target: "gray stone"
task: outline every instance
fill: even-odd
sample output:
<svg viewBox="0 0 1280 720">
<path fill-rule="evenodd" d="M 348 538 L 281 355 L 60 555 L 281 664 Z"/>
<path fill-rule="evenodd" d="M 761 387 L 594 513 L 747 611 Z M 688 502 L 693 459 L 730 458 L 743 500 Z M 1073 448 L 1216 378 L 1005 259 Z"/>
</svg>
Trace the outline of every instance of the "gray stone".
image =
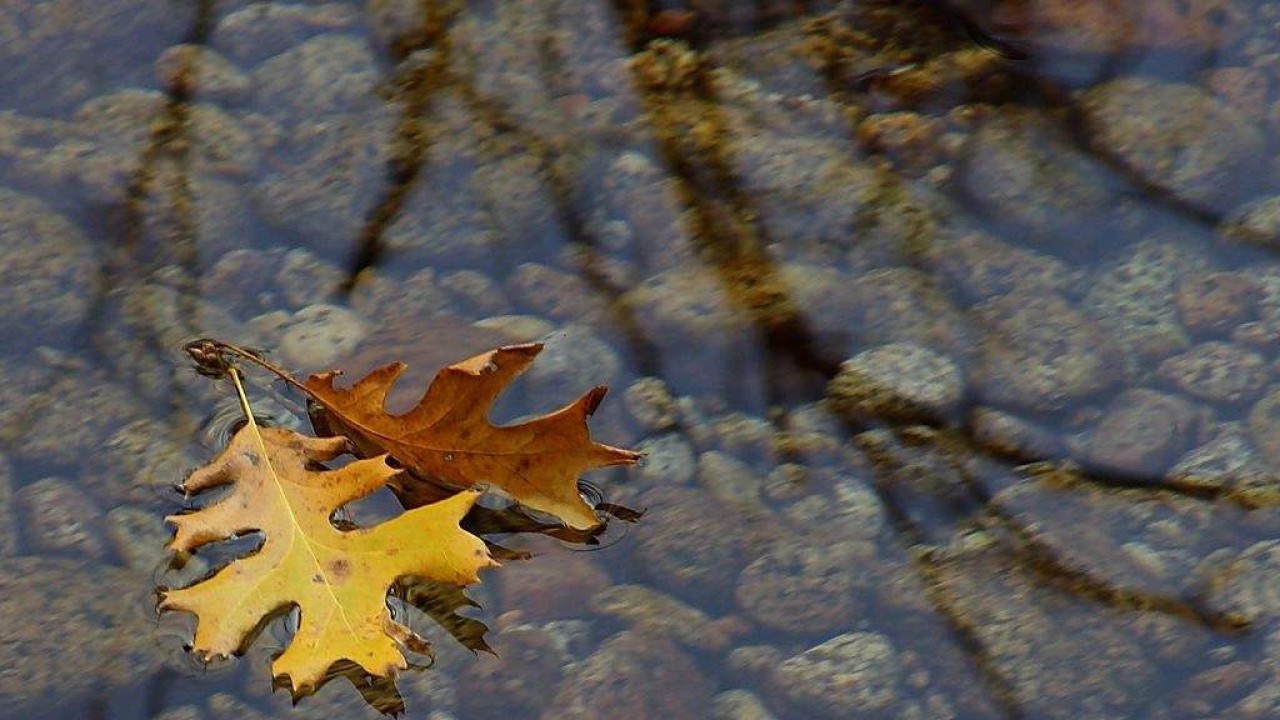
<svg viewBox="0 0 1280 720">
<path fill-rule="evenodd" d="M 1280 585 L 1275 582 L 1276 573 L 1280 571 L 1280 541 L 1266 540 L 1254 544 L 1234 558 L 1214 567 L 1205 589 L 1207 605 L 1216 612 L 1240 622 L 1251 624 L 1272 622 L 1280 615 Z"/>
<path fill-rule="evenodd" d="M 1058 468 L 1043 465 L 1032 469 L 1026 480 L 999 490 L 991 503 L 1009 521 L 1026 530 L 1039 549 L 1052 554 L 1060 565 L 1084 568 L 1095 581 L 1123 586 L 1148 595 L 1190 593 L 1197 584 L 1193 571 L 1198 563 L 1226 539 L 1216 524 L 1216 508 L 1180 493 L 1153 493 L 1149 488 L 1105 486 L 1080 474 L 1069 465 Z"/>
<path fill-rule="evenodd" d="M 1007 106 L 996 110 L 972 135 L 965 148 L 957 179 L 959 188 L 988 214 L 1017 226 L 1033 229 L 1039 234 L 1079 244 L 1086 232 L 1098 233 L 1099 220 L 1114 212 L 1117 195 L 1109 185 L 1106 170 L 1092 157 L 1079 149 L 1067 130 L 1056 122 L 1051 114 L 1030 112 Z M 993 261 L 1001 265 L 1016 259 L 1010 257 Z"/>
<path fill-rule="evenodd" d="M 774 673 L 774 681 L 790 702 L 801 708 L 825 718 L 851 718 L 889 711 L 899 700 L 902 692 L 898 655 L 888 638 L 875 633 L 850 633 L 834 637 L 784 661 Z"/>
<path fill-rule="evenodd" d="M 1266 720 L 1277 716 L 1280 712 L 1280 683 L 1273 674 L 1265 680 L 1237 703 L 1225 711 L 1227 717 L 1238 718 L 1242 720 Z"/>
<path fill-rule="evenodd" d="M 1228 493 L 1246 501 L 1273 498 L 1280 492 L 1280 473 L 1270 467 L 1250 442 L 1247 429 L 1239 422 L 1222 423 L 1214 438 L 1184 454 L 1169 471 L 1167 477 L 1170 482 L 1186 488 Z"/>
<path fill-rule="evenodd" d="M 205 715 L 198 706 L 191 705 L 184 705 L 179 707 L 167 709 L 154 716 L 154 720 L 205 720 Z"/>
<path fill-rule="evenodd" d="M 449 112 L 443 109 L 436 117 L 440 124 L 432 133 L 432 144 L 428 152 L 434 160 L 423 168 L 403 202 L 398 215 L 387 226 L 382 238 L 388 253 L 409 266 L 420 264 L 442 271 L 448 269 L 490 269 L 493 258 L 502 257 L 507 267 L 528 255 L 527 237 L 507 238 L 497 231 L 495 219 L 487 214 L 483 198 L 476 190 L 472 181 L 479 168 L 495 161 L 491 154 L 481 154 L 475 147 L 475 118 L 468 112 Z M 431 55 L 419 58 L 429 63 Z"/>
<path fill-rule="evenodd" d="M 1258 348 L 1274 349 L 1277 345 L 1277 337 L 1280 337 L 1280 266 L 1270 265 L 1251 265 L 1241 270 L 1252 280 L 1258 289 L 1257 303 L 1258 323 L 1260 327 Z"/>
<path fill-rule="evenodd" d="M 837 473 L 832 492 L 832 501 L 828 503 L 828 510 L 819 517 L 834 524 L 832 530 L 840 537 L 866 542 L 873 542 L 885 528 L 887 521 L 884 508 L 877 494 L 867 487 L 866 483 L 850 475 Z"/>
<path fill-rule="evenodd" d="M 145 412 L 135 394 L 121 386 L 104 378 L 105 373 L 98 373 L 84 368 L 68 367 L 47 377 L 47 384 L 36 393 L 24 398 L 22 421 L 6 428 L 4 440 L 9 443 L 11 454 L 18 459 L 36 461 L 67 468 L 77 467 L 85 457 L 94 452 L 120 427 L 143 416 Z"/>
<path fill-rule="evenodd" d="M 747 339 L 748 318 L 729 296 L 723 283 L 712 270 L 695 264 L 654 274 L 626 293 L 624 303 L 635 311 L 635 318 L 641 330 L 663 349 L 663 377 L 681 393 L 687 385 L 713 389 L 727 383 L 722 371 L 730 355 Z"/>
<path fill-rule="evenodd" d="M 1064 452 L 1063 443 L 1058 434 L 1035 423 L 1020 415 L 989 407 L 980 406 L 973 409 L 969 417 L 968 423 L 973 440 L 982 448 L 997 455 L 1027 461 L 1038 461 L 1060 457 Z"/>
<path fill-rule="evenodd" d="M 1020 289 L 1048 292 L 1066 292 L 1079 282 L 1081 273 L 1055 257 L 1010 243 L 983 232 L 951 232 L 942 233 L 919 252 L 919 259 L 929 272 L 941 278 L 956 295 L 968 301 L 976 302 Z"/>
<path fill-rule="evenodd" d="M 374 319 L 383 327 L 395 326 L 399 323 L 412 324 L 421 322 L 425 319 L 454 314 L 454 307 L 443 280 L 438 278 L 432 269 L 426 268 L 401 281 L 394 280 L 382 273 L 363 272 L 350 296 L 350 307 L 364 317 Z"/>
<path fill-rule="evenodd" d="M 524 315 L 499 315 L 483 318 L 474 322 L 472 326 L 479 329 L 492 331 L 497 333 L 514 343 L 525 343 L 535 341 L 539 338 L 548 336 L 555 332 L 556 327 L 548 321 L 534 316 Z"/>
<path fill-rule="evenodd" d="M 911 343 L 942 353 L 963 356 L 973 344 L 965 317 L 939 289 L 935 278 L 912 268 L 889 268 L 870 271 L 849 281 L 849 290 L 852 294 L 850 321 L 853 334 L 869 345 L 889 343 Z"/>
<path fill-rule="evenodd" d="M 1161 379 L 1193 397 L 1222 404 L 1237 404 L 1255 401 L 1261 394 L 1270 380 L 1270 367 L 1266 358 L 1257 352 L 1234 344 L 1221 342 L 1208 342 L 1196 346 L 1184 353 L 1169 358 L 1160 364 L 1157 373 Z"/>
<path fill-rule="evenodd" d="M 778 648 L 767 645 L 745 645 L 734 648 L 729 654 L 724 665 L 737 676 L 742 676 L 755 682 L 760 682 L 788 657 Z"/>
<path fill-rule="evenodd" d="M 513 272 L 506 282 L 506 289 L 520 310 L 564 322 L 577 322 L 598 326 L 606 323 L 611 317 L 607 298 L 579 276 L 536 263 L 523 263 Z"/>
<path fill-rule="evenodd" d="M 290 308 L 296 309 L 331 301 L 338 293 L 340 285 L 344 279 L 344 272 L 334 264 L 323 261 L 305 249 L 294 249 L 285 254 L 275 277 L 274 287 L 278 290 Z"/>
<path fill-rule="evenodd" d="M 549 716 L 566 720 L 603 720 L 607 718 L 665 718 L 669 720 L 695 720 L 702 717 L 711 695 L 709 683 L 692 660 L 669 641 L 655 636 L 627 630 L 602 643 L 599 649 L 575 668 L 561 685 L 550 706 Z"/>
<path fill-rule="evenodd" d="M 164 262 L 187 267 L 196 273 L 212 266 L 228 252 L 242 245 L 254 232 L 250 198 L 241 178 L 230 179 L 216 174 L 214 168 L 197 166 L 198 172 L 189 172 L 174 162 L 159 162 L 152 167 L 138 210 L 143 222 L 138 243 L 157 263 Z M 257 162 L 256 154 L 242 171 L 228 160 L 225 175 L 251 175 Z M 205 129 L 197 124 L 191 132 L 198 135 Z M 210 142 L 217 142 L 216 134 L 209 132 Z M 228 142 L 222 146 L 230 151 L 233 146 Z M 226 298 L 210 297 L 222 303 Z"/>
<path fill-rule="evenodd" d="M 1182 322 L 1189 331 L 1205 335 L 1227 336 L 1238 326 L 1254 317 L 1259 293 L 1256 284 L 1248 274 L 1240 272 L 1209 272 L 1185 278 L 1178 284 L 1176 302 Z"/>
<path fill-rule="evenodd" d="M 761 498 L 761 493 L 765 483 L 764 477 L 749 465 L 728 454 L 718 451 L 706 451 L 699 456 L 697 464 L 697 474 L 698 484 L 705 489 L 720 502 L 735 505 L 748 511 L 767 512 Z"/>
<path fill-rule="evenodd" d="M 313 370 L 330 367 L 351 354 L 370 331 L 367 321 L 352 311 L 336 305 L 313 304 L 296 312 L 281 337 L 279 349 L 282 358 L 288 365 Z"/>
<path fill-rule="evenodd" d="M 1081 305 L 1082 309 L 1097 320 L 1127 352 L 1132 371 L 1140 372 L 1169 356 L 1190 347 L 1190 342 L 1179 320 L 1176 298 L 1177 288 L 1182 279 L 1204 272 L 1209 264 L 1203 252 L 1178 237 L 1157 235 L 1146 238 L 1136 244 L 1129 253 L 1097 274 Z"/>
<path fill-rule="evenodd" d="M 212 34 L 213 46 L 246 68 L 291 48 L 320 33 L 329 33 L 356 26 L 360 21 L 360 13 L 347 3 L 334 2 L 322 3 L 256 2 L 222 17 Z"/>
<path fill-rule="evenodd" d="M 982 334 L 971 375 L 974 385 L 982 399 L 994 405 L 1045 412 L 1059 411 L 1109 388 L 1119 379 L 1114 371 L 1120 354 L 1109 336 L 1098 325 L 1061 297 L 1026 293 L 1014 293 L 976 305 L 970 316 Z"/>
<path fill-rule="evenodd" d="M 694 437 L 691 429 L 691 436 L 699 446 L 710 444 L 716 448 L 750 461 L 769 457 L 775 449 L 774 442 L 778 435 L 777 429 L 766 419 L 744 413 L 730 412 L 714 417 L 706 423 L 705 438 Z"/>
<path fill-rule="evenodd" d="M 410 48 L 423 46 L 429 39 L 431 31 L 439 29 L 442 19 L 438 18 L 432 23 L 433 14 L 431 7 L 423 4 L 417 0 L 367 0 L 364 4 L 365 14 L 376 38 L 382 48 L 386 48 L 394 54 L 398 54 Z"/>
<path fill-rule="evenodd" d="M 742 689 L 732 689 L 720 693 L 713 697 L 710 713 L 711 720 L 775 720 L 775 716 L 770 712 L 759 697 L 748 690 Z"/>
<path fill-rule="evenodd" d="M 149 419 L 139 419 L 122 427 L 85 457 L 79 472 L 80 484 L 106 508 L 126 504 L 153 506 L 159 501 L 177 497 L 174 490 L 198 461 L 186 451 L 189 440 L 171 426 Z"/>
<path fill-rule="evenodd" d="M 811 496 L 811 490 L 809 486 L 810 470 L 807 466 L 796 462 L 783 462 L 775 465 L 770 469 L 764 482 L 763 491 L 764 496 L 774 503 L 806 503 Z"/>
<path fill-rule="evenodd" d="M 851 245 L 848 229 L 876 215 L 876 204 L 884 201 L 880 180 L 872 168 L 852 161 L 855 156 L 838 143 L 752 129 L 754 133 L 733 145 L 735 168 L 744 192 L 749 193 L 760 224 L 773 237 L 787 240 L 778 247 L 785 260 L 829 262 L 831 253 Z"/>
<path fill-rule="evenodd" d="M 1250 438 L 1253 444 L 1273 469 L 1280 469 L 1280 386 L 1273 385 L 1263 397 L 1255 403 L 1248 414 L 1247 421 Z"/>
<path fill-rule="evenodd" d="M 849 319 L 854 312 L 855 302 L 849 283 L 849 274 L 834 267 L 794 263 L 782 267 L 778 273 L 778 281 L 785 287 L 786 298 L 794 308 L 798 317 L 819 342 L 840 347 L 847 347 L 856 328 L 850 326 Z"/>
<path fill-rule="evenodd" d="M 270 716 L 228 693 L 216 693 L 211 696 L 207 703 L 209 715 L 213 720 L 268 720 Z"/>
<path fill-rule="evenodd" d="M 26 530 L 26 538 L 32 547 L 44 552 L 63 553 L 100 560 L 107 555 L 104 533 L 104 520 L 101 510 L 87 498 L 79 488 L 64 479 L 51 477 L 39 480 L 20 489 L 17 495 Z"/>
<path fill-rule="evenodd" d="M 527 373 L 530 397 L 563 402 L 562 398 L 578 396 L 595 386 L 611 384 L 620 372 L 622 361 L 617 351 L 590 328 L 582 325 L 569 325 L 543 338 L 543 349 Z"/>
<path fill-rule="evenodd" d="M 646 486 L 682 486 L 690 483 L 697 469 L 697 462 L 692 448 L 683 436 L 676 434 L 668 434 L 660 437 L 647 439 L 641 442 L 635 449 L 644 456 L 641 462 L 631 472 L 634 478 Z"/>
<path fill-rule="evenodd" d="M 1077 720 L 1082 717 L 1103 718 L 1143 717 L 1150 714 L 1152 685 L 1160 675 L 1159 668 L 1148 656 L 1136 630 L 1141 613 L 1098 613 L 1096 606 L 1077 604 L 1074 596 L 1048 589 L 1025 562 L 999 549 L 1003 542 L 965 550 L 940 562 L 934 582 L 948 596 L 982 643 L 990 660 L 1007 683 L 1012 698 L 1027 716 L 1047 720 Z M 1101 577 L 1112 586 L 1135 588 L 1133 570 L 1116 576 L 1096 574 L 1090 552 L 1061 560 L 1089 570 L 1092 577 Z M 1087 518 L 1077 518 L 1074 529 L 1093 527 Z M 997 717 L 1001 711 L 978 713 L 976 717 Z M 1075 532 L 1068 544 L 1090 534 Z M 928 643 L 921 650 L 932 653 L 937 643 Z M 1107 505 L 1120 504 L 1108 496 L 1101 501 Z"/>
<path fill-rule="evenodd" d="M 36 4 L 6 3 L 0 13 L 0 91 L 5 98 L 5 107 L 45 115 L 63 114 L 85 98 L 101 92 L 104 85 L 139 76 L 162 49 L 179 42 L 189 33 L 197 13 L 192 6 L 174 6 L 163 0 L 55 0 Z"/>
<path fill-rule="evenodd" d="M 1192 447 L 1204 418 L 1194 405 L 1182 398 L 1149 390 L 1136 388 L 1125 391 L 1110 404 L 1106 414 L 1092 431 L 1084 448 L 1086 457 L 1090 463 L 1131 478 L 1158 480 L 1173 461 Z"/>
<path fill-rule="evenodd" d="M 611 222 L 607 227 L 617 231 L 600 233 L 614 242 L 606 248 L 618 256 L 633 258 L 647 271 L 654 272 L 675 268 L 694 260 L 693 246 L 684 229 L 674 178 L 667 176 L 649 156 L 632 150 L 619 153 L 607 171 L 606 180 L 599 189 L 602 204 L 610 210 L 610 217 L 619 217 L 620 228 Z"/>
<path fill-rule="evenodd" d="M 460 270 L 441 276 L 438 286 L 447 292 L 453 306 L 458 308 L 465 316 L 483 317 L 506 314 L 512 311 L 512 303 L 502 286 L 486 274 L 472 270 Z"/>
<path fill-rule="evenodd" d="M 685 646 L 708 651 L 721 651 L 727 647 L 736 633 L 744 628 L 739 624 L 714 620 L 699 609 L 661 592 L 641 585 L 616 585 L 591 595 L 589 604 L 593 612 L 622 620 L 639 629 L 663 635 Z"/>
<path fill-rule="evenodd" d="M 1231 201 L 1243 177 L 1249 177 L 1248 168 L 1263 154 L 1264 142 L 1258 130 L 1229 107 L 1195 86 L 1130 77 L 1103 83 L 1085 92 L 1080 103 L 1086 132 L 1092 147 L 1123 164 L 1141 183 L 1154 185 L 1195 206 L 1220 210 Z"/>
<path fill-rule="evenodd" d="M 521 241 L 546 233 L 557 213 L 556 205 L 551 193 L 552 180 L 546 176 L 541 158 L 528 147 L 522 147 L 519 153 L 503 157 L 492 157 L 477 167 L 470 179 L 471 188 L 483 210 L 486 225 L 507 241 Z"/>
<path fill-rule="evenodd" d="M 624 397 L 624 403 L 630 415 L 644 430 L 661 432 L 669 430 L 677 423 L 679 412 L 676 403 L 664 381 L 658 377 L 640 377 L 627 388 Z"/>
<path fill-rule="evenodd" d="M 211 225 L 207 230 L 197 226 L 197 238 L 203 246 L 228 250 L 236 247 L 237 238 L 212 235 L 218 231 L 235 227 L 237 213 L 244 214 L 244 201 L 227 201 L 240 196 L 244 177 L 254 174 L 261 158 L 257 138 L 241 120 L 215 105 L 193 104 L 186 119 L 188 144 L 183 164 L 162 153 L 151 162 L 152 127 L 166 112 L 167 97 L 161 92 L 130 89 L 94 97 L 75 112 L 76 135 L 65 144 L 76 153 L 79 185 L 92 200 L 103 203 L 121 203 L 130 200 L 140 178 L 146 182 L 141 188 L 154 197 L 147 197 L 141 210 L 159 217 L 144 217 L 146 230 L 155 238 L 154 248 L 165 259 L 182 256 L 164 242 L 174 242 L 174 234 L 191 229 L 191 205 L 193 201 L 197 220 Z M 178 191 L 188 182 L 199 185 L 186 195 Z M 228 178 L 231 186 L 212 182 L 216 178 Z M 196 190 L 216 195 L 204 200 Z"/>
<path fill-rule="evenodd" d="M 1280 196 L 1269 196 L 1251 201 L 1233 210 L 1223 221 L 1219 229 L 1226 238 L 1238 243 L 1252 245 L 1271 250 L 1280 249 Z"/>
<path fill-rule="evenodd" d="M 536 717 L 551 703 L 551 691 L 561 680 L 568 657 L 556 646 L 556 639 L 545 628 L 517 627 L 504 630 L 490 638 L 496 656 L 479 655 L 460 669 L 456 690 L 458 711 L 465 717 Z M 433 695 L 432 705 L 437 706 Z"/>
<path fill-rule="evenodd" d="M 376 102 L 375 90 L 379 81 L 379 74 L 374 57 L 363 41 L 355 37 L 329 34 L 318 36 L 262 62 L 253 72 L 255 87 L 255 107 L 261 111 L 289 116 L 298 119 L 334 112 L 348 112 L 369 106 Z"/>
<path fill-rule="evenodd" d="M 385 170 L 391 158 L 391 141 L 394 136 L 396 118 L 386 109 L 381 108 L 363 113 L 336 113 L 299 120 L 271 152 L 267 160 L 270 171 L 262 175 L 254 187 L 254 201 L 266 220 L 287 231 L 300 242 L 327 257 L 339 257 L 349 252 L 352 239 L 358 237 L 370 208 L 376 207 L 385 185 Z"/>
<path fill-rule="evenodd" d="M 867 350 L 842 363 L 839 374 L 828 385 L 827 396 L 833 409 L 858 420 L 875 419 L 910 422 L 952 420 L 965 394 L 964 376 L 956 363 L 944 355 L 919 346 L 903 343 L 892 343 Z"/>
</svg>

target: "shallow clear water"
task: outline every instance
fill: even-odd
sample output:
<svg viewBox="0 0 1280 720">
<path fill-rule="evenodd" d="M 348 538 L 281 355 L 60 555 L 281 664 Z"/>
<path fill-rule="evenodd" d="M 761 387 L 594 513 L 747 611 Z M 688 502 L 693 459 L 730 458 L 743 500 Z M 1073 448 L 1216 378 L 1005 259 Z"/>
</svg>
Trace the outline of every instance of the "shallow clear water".
<svg viewBox="0 0 1280 720">
<path fill-rule="evenodd" d="M 497 657 L 469 653 L 423 616 L 397 609 L 435 644 L 437 663 L 399 679 L 409 718 L 1119 718 L 1280 717 L 1276 517 L 1280 488 L 1280 262 L 1277 126 L 1280 121 L 1280 12 L 1254 0 L 1095 2 L 455 2 L 386 0 L 286 3 L 56 0 L 0 3 L 0 443 L 0 717 L 201 718 L 377 716 L 344 679 L 297 703 L 271 687 L 270 658 L 289 642 L 289 617 L 269 625 L 242 658 L 204 669 L 185 654 L 191 618 L 154 615 L 155 587 L 186 582 L 257 541 L 199 554 L 185 570 L 166 568 L 164 517 L 184 507 L 173 485 L 216 453 L 238 415 L 231 388 L 193 373 L 181 345 L 204 335 L 260 349 L 298 374 L 340 367 L 353 376 L 395 359 L 411 366 L 391 407 L 407 407 L 439 367 L 502 344 L 540 340 L 547 345 L 531 372 L 499 400 L 495 420 L 549 411 L 602 382 L 613 388 L 591 423 L 596 440 L 645 451 L 641 467 L 588 475 L 604 501 L 646 510 L 637 524 L 614 520 L 595 547 L 534 535 L 493 538 L 536 557 L 507 563 L 470 591 Z M 254 373 L 253 405 L 285 426 L 308 428 L 300 397 Z M 387 492 L 349 511 L 365 525 L 398 512 Z"/>
</svg>

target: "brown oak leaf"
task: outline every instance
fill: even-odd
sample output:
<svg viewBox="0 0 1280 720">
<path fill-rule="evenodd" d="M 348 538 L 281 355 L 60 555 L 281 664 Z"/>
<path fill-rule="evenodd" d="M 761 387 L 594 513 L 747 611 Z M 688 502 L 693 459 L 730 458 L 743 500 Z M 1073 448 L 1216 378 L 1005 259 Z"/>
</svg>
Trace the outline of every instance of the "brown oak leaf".
<svg viewBox="0 0 1280 720">
<path fill-rule="evenodd" d="M 583 530 L 600 526 L 600 519 L 578 491 L 578 478 L 586 471 L 607 466 L 635 463 L 640 454 L 592 441 L 586 420 L 595 410 L 608 389 L 600 385 L 557 411 L 515 425 L 495 426 L 486 417 L 495 399 L 514 378 L 526 370 L 543 347 L 537 343 L 502 347 L 447 367 L 438 373 L 419 402 L 404 414 L 394 415 L 386 410 L 386 397 L 406 365 L 396 362 L 375 370 L 349 388 L 335 387 L 336 371 L 310 376 L 303 387 L 325 409 L 336 430 L 349 436 L 369 454 L 386 452 L 420 476 L 454 490 L 485 485 L 499 488 L 521 505 L 555 516 L 574 529 Z"/>
<path fill-rule="evenodd" d="M 237 654 L 263 620 L 295 604 L 300 610 L 299 626 L 286 650 L 272 662 L 273 675 L 288 678 L 296 698 L 317 688 L 336 665 L 351 663 L 378 678 L 388 678 L 408 665 L 402 649 L 426 652 L 427 644 L 410 629 L 392 619 L 387 606 L 388 591 L 400 581 L 416 579 L 455 587 L 477 582 L 479 570 L 496 565 L 482 540 L 459 527 L 481 492 L 467 490 L 430 505 L 414 508 L 370 528 L 340 529 L 330 520 L 337 509 L 382 487 L 400 471 L 388 465 L 386 455 L 357 461 L 335 470 L 317 469 L 318 463 L 334 459 L 349 449 L 345 437 L 311 438 L 284 429 L 260 427 L 251 420 L 214 461 L 193 473 L 183 484 L 188 495 L 234 483 L 230 495 L 193 513 L 166 518 L 177 529 L 170 548 L 178 553 L 257 530 L 266 538 L 258 551 L 231 562 L 211 577 L 186 588 L 162 591 L 159 609 L 185 611 L 198 616 L 193 649 L 205 658 Z"/>
</svg>

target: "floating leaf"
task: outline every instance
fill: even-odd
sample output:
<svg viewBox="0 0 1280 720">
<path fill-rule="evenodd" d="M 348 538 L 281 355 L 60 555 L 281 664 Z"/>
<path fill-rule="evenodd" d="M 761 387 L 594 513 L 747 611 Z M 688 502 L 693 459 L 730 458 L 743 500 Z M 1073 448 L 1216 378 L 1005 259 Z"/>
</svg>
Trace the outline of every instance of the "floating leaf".
<svg viewBox="0 0 1280 720">
<path fill-rule="evenodd" d="M 212 463 L 192 474 L 183 485 L 188 495 L 226 484 L 235 485 L 228 497 L 193 513 L 166 518 L 177 530 L 170 549 L 181 554 L 210 543 L 257 531 L 266 538 L 258 551 L 235 560 L 209 578 L 187 588 L 163 591 L 159 609 L 192 612 L 198 620 L 193 649 L 206 658 L 237 654 L 263 621 L 295 605 L 301 610 L 298 628 L 288 647 L 272 664 L 274 676 L 288 677 L 295 697 L 315 690 L 335 666 L 348 661 L 374 677 L 390 677 L 408 665 L 402 649 L 426 652 L 428 643 L 390 617 L 387 592 L 402 578 L 422 578 L 438 584 L 461 586 L 478 581 L 478 571 L 495 565 L 481 539 L 461 529 L 459 524 L 481 493 L 464 491 L 439 502 L 413 509 L 373 527 L 341 531 L 330 520 L 337 509 L 382 487 L 399 472 L 380 457 L 357 461 L 335 470 L 317 469 L 317 464 L 334 459 L 348 450 L 346 438 L 311 438 L 280 428 L 261 428 L 251 420 Z"/>
<path fill-rule="evenodd" d="M 606 387 L 598 386 L 557 411 L 524 422 L 495 427 L 486 417 L 497 397 L 514 378 L 526 370 L 543 347 L 539 343 L 501 347 L 440 370 L 417 405 L 403 414 L 393 415 L 386 410 L 386 397 L 406 366 L 398 362 L 377 369 L 349 388 L 336 388 L 334 371 L 311 376 L 304 385 L 305 389 L 327 412 L 334 429 L 349 436 L 368 453 L 386 452 L 420 476 L 454 490 L 482 485 L 499 488 L 520 504 L 557 517 L 572 528 L 582 530 L 598 527 L 601 521 L 579 492 L 578 479 L 584 472 L 606 466 L 635 463 L 639 453 L 592 442 L 586 421 L 606 394 Z"/>
</svg>

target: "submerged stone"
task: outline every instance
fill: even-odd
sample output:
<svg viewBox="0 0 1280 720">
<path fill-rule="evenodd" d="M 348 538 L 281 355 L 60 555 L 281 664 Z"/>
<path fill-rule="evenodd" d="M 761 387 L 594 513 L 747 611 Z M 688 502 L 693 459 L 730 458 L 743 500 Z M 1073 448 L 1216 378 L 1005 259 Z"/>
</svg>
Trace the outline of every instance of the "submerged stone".
<svg viewBox="0 0 1280 720">
<path fill-rule="evenodd" d="M 146 604 L 152 581 L 149 573 L 92 567 L 79 560 L 24 556 L 0 561 L 0 660 L 0 696 L 5 697 L 6 713 L 17 707 L 45 717 L 50 707 L 79 698 L 103 687 L 145 683 L 151 672 L 159 668 L 163 655 L 158 643 L 172 641 L 180 652 L 181 640 L 175 637 L 158 640 L 153 619 Z"/>
</svg>

